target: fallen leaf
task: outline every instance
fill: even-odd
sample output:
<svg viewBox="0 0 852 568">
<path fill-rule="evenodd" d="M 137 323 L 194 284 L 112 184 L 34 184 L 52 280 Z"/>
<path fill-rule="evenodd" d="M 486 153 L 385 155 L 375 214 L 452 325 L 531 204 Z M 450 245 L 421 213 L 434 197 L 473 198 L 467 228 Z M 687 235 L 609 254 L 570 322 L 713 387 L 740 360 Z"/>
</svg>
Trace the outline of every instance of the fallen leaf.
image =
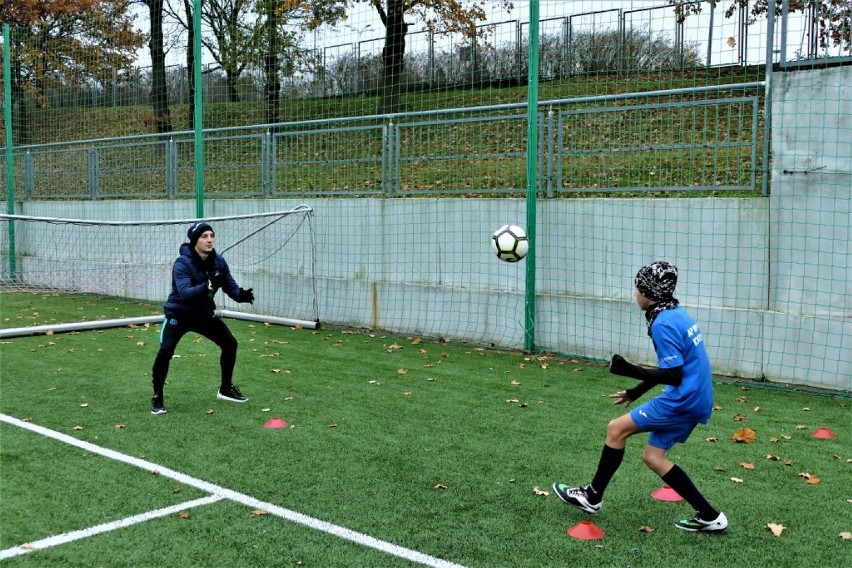
<svg viewBox="0 0 852 568">
<path fill-rule="evenodd" d="M 263 408 L 262 407 L 261 412 L 270 412 L 271 410 L 271 408 Z"/>
<path fill-rule="evenodd" d="M 521 383 L 519 381 L 513 380 L 509 383 L 512 385 L 521 385 Z"/>
<path fill-rule="evenodd" d="M 754 464 L 753 464 L 746 462 L 741 462 L 740 465 L 742 467 L 745 469 L 750 470 L 754 470 L 755 468 Z"/>
<path fill-rule="evenodd" d="M 796 430 L 804 430 L 808 428 L 808 426 L 806 425 L 797 425 L 796 428 Z"/>
<path fill-rule="evenodd" d="M 718 405 L 714 405 L 712 409 L 713 411 L 717 411 L 722 410 L 723 407 Z"/>
<path fill-rule="evenodd" d="M 540 488 L 536 486 L 533 489 L 534 494 L 537 495 L 547 497 L 549 494 L 549 492 L 541 490 Z"/>
<path fill-rule="evenodd" d="M 408 391 L 401 393 L 405 396 L 411 396 L 412 394 L 412 392 L 411 391 Z"/>
<path fill-rule="evenodd" d="M 517 403 L 520 401 L 517 399 L 507 399 L 506 402 L 509 403 Z"/>
<path fill-rule="evenodd" d="M 733 477 L 731 477 L 730 480 L 736 483 L 744 483 L 744 480 L 739 478 Z"/>
<path fill-rule="evenodd" d="M 641 532 L 650 533 L 654 531 L 654 529 L 648 526 L 647 526 L 644 525 L 639 527 L 639 531 Z"/>
<path fill-rule="evenodd" d="M 756 406 L 753 410 L 755 412 L 759 412 L 760 410 L 760 406 Z"/>
<path fill-rule="evenodd" d="M 714 466 L 714 471 L 719 472 L 724 472 L 726 471 L 725 468 L 724 468 L 720 466 L 716 466 L 715 468 Z"/>
<path fill-rule="evenodd" d="M 773 437 L 769 439 L 770 443 L 777 443 L 779 441 L 778 438 Z"/>
<path fill-rule="evenodd" d="M 210 415 L 214 413 L 214 410 L 212 409 L 208 409 L 206 412 L 207 415 Z"/>
<path fill-rule="evenodd" d="M 736 401 L 739 402 L 743 403 L 747 401 L 747 397 L 743 395 L 737 397 Z"/>
<path fill-rule="evenodd" d="M 78 425 L 76 427 L 75 425 L 72 429 L 76 431 L 80 431 L 83 430 L 83 427 Z"/>
<path fill-rule="evenodd" d="M 752 429 L 748 428 L 743 428 L 736 432 L 730 437 L 734 442 L 751 444 L 755 441 L 756 437 L 756 433 Z"/>
<path fill-rule="evenodd" d="M 780 460 L 779 456 L 768 454 L 770 455 L 766 455 L 766 459 L 772 461 L 778 461 Z"/>
<path fill-rule="evenodd" d="M 276 368 L 274 368 L 270 370 L 272 371 L 270 372 L 277 374 L 281 372 L 281 370 Z"/>
<path fill-rule="evenodd" d="M 184 511 L 178 513 L 179 518 L 183 519 L 187 519 L 191 516 L 190 515 L 188 512 Z"/>
<path fill-rule="evenodd" d="M 718 442 L 718 439 L 714 437 L 709 437 L 705 439 L 705 441 L 710 442 Z"/>
<path fill-rule="evenodd" d="M 842 540 L 852 540 L 852 532 L 845 531 L 838 534 Z"/>
<path fill-rule="evenodd" d="M 79 405 L 81 406 L 79 407 L 85 408 L 89 407 L 89 404 L 87 403 L 83 403 Z"/>
<path fill-rule="evenodd" d="M 803 406 L 802 411 L 809 411 L 812 410 L 808 407 L 804 407 Z"/>
<path fill-rule="evenodd" d="M 252 517 L 253 516 L 259 516 L 268 515 L 268 512 L 264 510 L 260 509 L 256 509 L 251 512 Z"/>
<path fill-rule="evenodd" d="M 333 423 L 329 425 L 329 428 L 336 428 L 338 427 L 337 423 Z"/>
<path fill-rule="evenodd" d="M 736 45 L 736 39 L 733 37 L 729 37 L 726 42 L 726 44 L 729 46 L 727 47 L 734 48 Z"/>
<path fill-rule="evenodd" d="M 397 369 L 397 374 L 400 375 L 404 375 L 408 374 L 408 370 L 407 369 L 399 368 L 401 369 Z"/>
<path fill-rule="evenodd" d="M 438 484 L 434 486 L 434 489 L 441 490 L 446 490 L 447 488 L 448 487 L 442 484 Z"/>
<path fill-rule="evenodd" d="M 733 417 L 734 422 L 735 421 L 743 422 L 747 421 L 747 417 L 746 416 L 741 414 L 738 414 Z"/>
<path fill-rule="evenodd" d="M 20 545 L 19 548 L 26 550 L 35 550 L 36 548 L 35 546 L 29 543 L 27 543 Z"/>
<path fill-rule="evenodd" d="M 773 533 L 776 537 L 780 537 L 783 532 L 786 528 L 786 527 L 780 524 L 770 523 L 764 526 Z"/>
<path fill-rule="evenodd" d="M 123 429 L 125 428 L 125 424 L 116 424 L 115 427 L 117 429 Z"/>
</svg>

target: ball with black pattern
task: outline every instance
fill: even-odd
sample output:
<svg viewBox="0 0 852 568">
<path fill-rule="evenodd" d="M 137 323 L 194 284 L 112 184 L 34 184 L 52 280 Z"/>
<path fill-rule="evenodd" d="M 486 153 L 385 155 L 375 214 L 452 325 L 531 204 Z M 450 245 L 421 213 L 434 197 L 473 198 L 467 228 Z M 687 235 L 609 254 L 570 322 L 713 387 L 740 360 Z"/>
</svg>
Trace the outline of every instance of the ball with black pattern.
<svg viewBox="0 0 852 568">
<path fill-rule="evenodd" d="M 508 224 L 502 226 L 493 233 L 491 237 L 491 241 L 492 249 L 500 260 L 511 263 L 517 262 L 524 258 L 529 250 L 529 240 L 524 230 L 520 226 Z"/>
</svg>

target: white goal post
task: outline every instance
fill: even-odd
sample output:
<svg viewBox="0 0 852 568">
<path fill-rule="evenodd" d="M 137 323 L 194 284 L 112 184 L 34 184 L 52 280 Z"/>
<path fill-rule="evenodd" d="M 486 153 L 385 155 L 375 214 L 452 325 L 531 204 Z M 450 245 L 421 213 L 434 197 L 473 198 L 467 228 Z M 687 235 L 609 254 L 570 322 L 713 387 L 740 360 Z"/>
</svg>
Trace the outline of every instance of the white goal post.
<svg viewBox="0 0 852 568">
<path fill-rule="evenodd" d="M 0 294 L 19 292 L 49 292 L 162 304 L 171 290 L 171 270 L 182 243 L 187 242 L 186 230 L 199 219 L 119 221 L 91 220 L 0 214 Z M 254 304 L 237 304 L 220 291 L 216 296 L 217 314 L 223 317 L 315 329 L 320 328 L 312 207 L 300 205 L 285 211 L 204 218 L 216 232 L 216 251 L 226 259 L 236 280 L 243 288 L 254 288 Z M 164 317 L 161 312 L 144 316 L 109 318 L 0 329 L 0 338 L 161 322 Z"/>
</svg>

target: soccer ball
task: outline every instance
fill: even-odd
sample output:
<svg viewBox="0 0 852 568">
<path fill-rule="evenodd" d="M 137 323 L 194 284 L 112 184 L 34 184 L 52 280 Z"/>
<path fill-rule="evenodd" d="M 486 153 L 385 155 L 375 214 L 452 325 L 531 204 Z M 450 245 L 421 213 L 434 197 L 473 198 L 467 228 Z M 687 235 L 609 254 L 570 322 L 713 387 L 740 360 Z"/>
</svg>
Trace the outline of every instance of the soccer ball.
<svg viewBox="0 0 852 568">
<path fill-rule="evenodd" d="M 518 226 L 514 225 L 504 225 L 495 231 L 491 238 L 491 245 L 498 258 L 504 261 L 512 263 L 520 261 L 527 253 L 529 249 L 529 241 L 524 230 Z"/>
</svg>

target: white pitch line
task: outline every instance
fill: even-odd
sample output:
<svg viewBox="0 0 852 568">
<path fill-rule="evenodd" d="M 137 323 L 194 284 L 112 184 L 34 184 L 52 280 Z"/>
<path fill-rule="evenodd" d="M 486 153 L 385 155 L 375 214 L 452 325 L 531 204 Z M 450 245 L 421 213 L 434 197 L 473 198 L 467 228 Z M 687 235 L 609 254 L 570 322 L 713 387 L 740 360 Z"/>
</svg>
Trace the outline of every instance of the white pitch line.
<svg viewBox="0 0 852 568">
<path fill-rule="evenodd" d="M 29 553 L 107 532 L 176 513 L 195 507 L 206 505 L 222 500 L 223 496 L 214 495 L 155 510 L 99 525 L 85 529 L 73 531 L 49 537 L 29 543 L 0 551 L 0 560 Z"/>
<path fill-rule="evenodd" d="M 271 514 L 328 534 L 414 562 L 437 568 L 464 568 L 463 566 L 385 541 L 263 501 L 247 495 L 204 481 L 145 460 L 126 455 L 29 422 L 25 422 L 0 413 L 0 421 L 29 430 L 99 455 L 157 473 L 162 476 L 199 489 L 207 493 L 234 501 L 253 508 L 264 510 Z"/>
</svg>

